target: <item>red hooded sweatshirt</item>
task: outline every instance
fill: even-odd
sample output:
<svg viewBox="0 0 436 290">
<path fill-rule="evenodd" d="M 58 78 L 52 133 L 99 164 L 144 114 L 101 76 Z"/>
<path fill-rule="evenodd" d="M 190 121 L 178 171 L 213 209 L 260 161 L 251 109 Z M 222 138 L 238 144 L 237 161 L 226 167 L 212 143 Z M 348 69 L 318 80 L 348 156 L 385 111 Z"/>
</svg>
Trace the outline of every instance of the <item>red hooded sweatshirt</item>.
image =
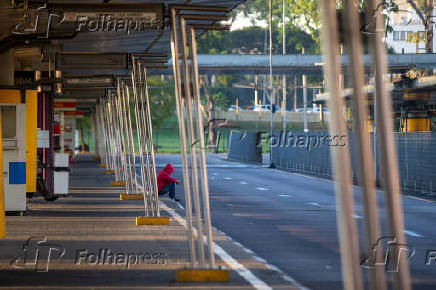
<svg viewBox="0 0 436 290">
<path fill-rule="evenodd" d="M 171 164 L 167 164 L 158 174 L 157 177 L 158 191 L 160 192 L 163 188 L 166 185 L 172 183 L 178 182 L 178 180 L 171 177 L 170 174 L 174 173 L 174 169 L 172 165 Z"/>
</svg>

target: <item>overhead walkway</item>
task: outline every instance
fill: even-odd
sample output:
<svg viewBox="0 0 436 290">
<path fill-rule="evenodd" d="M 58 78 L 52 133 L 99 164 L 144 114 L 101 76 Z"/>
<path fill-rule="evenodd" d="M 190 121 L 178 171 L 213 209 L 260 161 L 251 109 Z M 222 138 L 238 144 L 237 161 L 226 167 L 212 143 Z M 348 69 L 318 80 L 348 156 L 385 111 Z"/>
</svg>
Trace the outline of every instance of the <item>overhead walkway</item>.
<svg viewBox="0 0 436 290">
<path fill-rule="evenodd" d="M 60 289 L 106 288 L 121 289 L 152 287 L 158 289 L 167 288 L 212 289 L 251 289 L 260 281 L 276 289 L 292 289 L 290 283 L 282 279 L 278 274 L 254 259 L 240 247 L 218 232 L 214 232 L 216 257 L 217 266 L 229 269 L 230 282 L 222 282 L 182 283 L 176 282 L 175 270 L 189 266 L 189 255 L 187 239 L 182 211 L 175 203 L 164 197 L 161 203 L 162 215 L 172 217 L 169 226 L 156 226 L 136 227 L 134 218 L 143 211 L 143 204 L 139 201 L 119 201 L 119 195 L 126 189 L 110 186 L 114 175 L 106 175 L 90 155 L 80 155 L 76 164 L 72 166 L 70 182 L 70 197 L 60 199 L 50 205 L 39 198 L 33 198 L 29 203 L 28 215 L 24 217 L 14 216 L 7 216 L 7 238 L 0 241 L 3 261 L 0 265 L 0 287 L 11 289 L 23 289 L 40 287 L 44 289 Z M 39 254 L 36 264 L 37 249 Z"/>
</svg>

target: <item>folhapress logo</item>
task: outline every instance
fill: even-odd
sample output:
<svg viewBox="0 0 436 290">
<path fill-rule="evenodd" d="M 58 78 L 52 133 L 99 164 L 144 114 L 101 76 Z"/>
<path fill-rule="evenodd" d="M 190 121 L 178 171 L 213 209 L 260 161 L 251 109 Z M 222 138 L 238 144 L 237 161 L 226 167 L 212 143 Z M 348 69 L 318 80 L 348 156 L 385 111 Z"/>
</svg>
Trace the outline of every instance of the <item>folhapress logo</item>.
<svg viewBox="0 0 436 290">
<path fill-rule="evenodd" d="M 10 264 L 13 268 L 22 269 L 32 269 L 37 272 L 48 272 L 50 263 L 55 260 L 59 260 L 63 257 L 65 253 L 65 249 L 59 245 L 48 243 L 47 238 L 35 237 L 30 237 L 25 243 L 22 247 L 22 254 L 10 262 Z"/>
<path fill-rule="evenodd" d="M 127 6 L 118 5 L 118 8 L 115 7 L 113 12 L 107 12 L 104 5 L 93 5 L 84 10 L 79 7 L 54 8 L 49 5 L 45 4 L 37 9 L 30 9 L 26 12 L 25 21 L 14 25 L 11 29 L 11 34 L 23 36 L 34 36 L 37 38 L 42 38 L 71 37 L 80 32 L 123 32 L 128 35 L 133 32 L 148 31 L 157 31 L 166 29 L 166 24 L 161 12 L 155 9 L 150 10 L 134 11 Z"/>
<path fill-rule="evenodd" d="M 361 267 L 369 269 L 374 268 L 377 266 L 384 266 L 387 273 L 388 272 L 398 272 L 401 258 L 409 259 L 415 255 L 415 249 L 411 246 L 407 244 L 402 244 L 398 243 L 395 237 L 380 237 L 377 241 L 373 246 L 372 252 L 370 256 L 361 261 Z M 387 251 L 383 254 L 378 254 L 377 251 L 382 251 L 384 247 Z"/>
<path fill-rule="evenodd" d="M 167 263 L 168 255 L 164 253 L 149 253 L 151 252 L 132 253 L 112 252 L 111 250 L 106 248 L 107 249 L 99 249 L 98 251 L 94 252 L 83 249 L 77 250 L 75 264 L 78 265 L 93 265 L 91 266 L 99 265 L 106 266 L 108 265 L 123 266 L 127 269 L 134 265 L 142 264 L 149 265 L 162 265 Z"/>
</svg>

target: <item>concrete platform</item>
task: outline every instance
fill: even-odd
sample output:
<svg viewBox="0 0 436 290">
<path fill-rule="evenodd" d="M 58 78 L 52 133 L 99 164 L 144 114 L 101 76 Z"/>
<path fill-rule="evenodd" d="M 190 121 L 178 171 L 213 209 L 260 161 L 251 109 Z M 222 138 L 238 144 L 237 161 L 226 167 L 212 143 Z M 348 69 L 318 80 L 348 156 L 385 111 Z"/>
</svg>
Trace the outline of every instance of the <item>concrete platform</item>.
<svg viewBox="0 0 436 290">
<path fill-rule="evenodd" d="M 176 282 L 176 269 L 189 268 L 189 257 L 186 231 L 183 225 L 184 220 L 174 212 L 184 216 L 175 203 L 166 198 L 162 198 L 162 216 L 170 216 L 170 224 L 166 226 L 135 226 L 135 218 L 144 214 L 142 201 L 120 201 L 119 196 L 125 191 L 111 186 L 112 176 L 105 175 L 90 155 L 80 155 L 71 172 L 69 196 L 60 198 L 54 202 L 47 202 L 38 197 L 28 200 L 28 211 L 26 216 L 7 216 L 7 238 L 0 241 L 0 288 L 15 289 L 86 289 L 90 288 L 97 289 L 107 288 L 120 289 L 149 287 L 153 289 L 181 288 L 186 289 L 253 289 L 253 285 L 265 285 L 264 289 L 296 289 L 278 273 L 254 258 L 242 248 L 218 232 L 214 232 L 214 238 L 220 255 L 216 255 L 217 265 L 230 269 L 229 282 Z"/>
</svg>

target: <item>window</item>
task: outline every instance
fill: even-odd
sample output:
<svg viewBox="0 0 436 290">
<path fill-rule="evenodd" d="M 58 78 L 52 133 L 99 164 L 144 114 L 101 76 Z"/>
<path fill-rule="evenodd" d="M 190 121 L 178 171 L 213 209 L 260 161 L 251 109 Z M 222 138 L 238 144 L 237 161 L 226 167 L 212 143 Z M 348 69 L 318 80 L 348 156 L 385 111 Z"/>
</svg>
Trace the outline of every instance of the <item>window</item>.
<svg viewBox="0 0 436 290">
<path fill-rule="evenodd" d="M 405 31 L 401 31 L 400 38 L 401 41 L 405 41 L 406 39 L 406 32 Z"/>
<path fill-rule="evenodd" d="M 393 40 L 395 41 L 399 41 L 399 31 L 393 31 Z"/>
</svg>

